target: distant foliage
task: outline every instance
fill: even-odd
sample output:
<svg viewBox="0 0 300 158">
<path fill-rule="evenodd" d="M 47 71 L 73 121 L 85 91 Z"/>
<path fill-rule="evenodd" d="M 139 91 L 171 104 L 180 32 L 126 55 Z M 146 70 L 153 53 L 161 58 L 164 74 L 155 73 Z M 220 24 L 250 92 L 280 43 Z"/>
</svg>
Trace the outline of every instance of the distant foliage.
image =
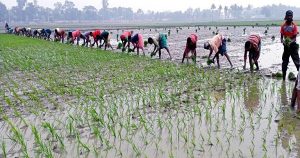
<svg viewBox="0 0 300 158">
<path fill-rule="evenodd" d="M 201 10 L 200 8 L 192 9 L 194 8 L 189 8 L 185 11 L 163 12 L 145 11 L 138 9 L 135 13 L 132 8 L 119 7 L 109 8 L 108 0 L 103 1 L 105 4 L 103 8 L 99 10 L 94 6 L 86 6 L 81 9 L 76 8 L 74 3 L 70 0 L 66 0 L 63 2 L 56 2 L 53 9 L 49 8 L 46 6 L 41 6 L 37 5 L 36 1 L 32 2 L 28 2 L 27 0 L 17 0 L 17 5 L 8 10 L 6 6 L 0 1 L 0 22 L 8 21 L 9 22 L 44 22 L 67 21 L 113 21 L 126 21 L 130 20 L 143 21 L 187 21 L 191 22 L 208 21 L 217 21 L 225 19 L 247 20 L 252 19 L 283 19 L 286 10 L 290 9 L 294 11 L 294 19 L 300 18 L 300 8 L 292 7 L 280 4 L 278 5 L 270 5 L 259 8 L 253 8 L 253 6 L 249 5 L 245 7 L 234 4 L 230 6 L 225 6 L 214 4 L 212 4 L 210 8 Z"/>
</svg>

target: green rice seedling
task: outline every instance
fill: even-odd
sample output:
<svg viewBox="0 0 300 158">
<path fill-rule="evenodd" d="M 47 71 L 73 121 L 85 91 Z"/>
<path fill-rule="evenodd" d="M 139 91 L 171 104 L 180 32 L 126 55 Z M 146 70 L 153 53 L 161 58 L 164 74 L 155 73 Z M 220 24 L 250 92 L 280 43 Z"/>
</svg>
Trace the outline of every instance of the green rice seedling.
<svg viewBox="0 0 300 158">
<path fill-rule="evenodd" d="M 95 109 L 91 108 L 89 111 L 89 116 L 91 116 L 93 121 L 95 122 L 99 122 L 100 120 L 99 116 Z"/>
<path fill-rule="evenodd" d="M 157 122 L 159 129 L 162 130 L 163 128 L 163 124 L 164 124 L 163 120 L 162 120 L 160 115 L 158 115 Z"/>
<path fill-rule="evenodd" d="M 135 156 L 138 157 L 142 156 L 141 155 L 141 152 L 139 148 L 132 142 L 130 142 L 131 145 L 134 152 L 135 152 Z"/>
<path fill-rule="evenodd" d="M 6 117 L 2 118 L 7 122 L 10 127 L 11 133 L 12 131 L 12 136 L 10 137 L 9 138 L 13 141 L 21 145 L 22 152 L 24 157 L 28 158 L 30 157 L 28 153 L 27 145 L 24 139 L 24 137 L 20 131 L 13 123 L 13 122 Z"/>
<path fill-rule="evenodd" d="M 40 147 L 42 143 L 41 136 L 37 130 L 35 126 L 31 125 L 31 129 L 34 136 L 34 137 L 36 144 L 40 145 Z"/>
<path fill-rule="evenodd" d="M 28 123 L 27 122 L 19 111 L 17 110 L 15 105 L 13 105 L 13 109 L 14 111 L 13 112 L 15 116 L 21 120 L 21 122 L 25 124 L 25 126 L 28 126 Z M 10 99 L 7 98 L 9 102 L 10 102 Z"/>
<path fill-rule="evenodd" d="M 119 122 L 119 125 L 120 127 L 118 131 L 118 138 L 122 140 L 122 132 L 123 126 L 124 126 L 122 122 Z"/>
<path fill-rule="evenodd" d="M 75 134 L 74 132 L 75 132 L 74 124 L 74 120 L 73 119 L 68 119 L 67 127 L 68 131 L 68 135 L 71 136 Z M 70 118 L 70 114 L 69 117 Z"/>
<path fill-rule="evenodd" d="M 254 157 L 254 147 L 250 148 L 249 148 L 251 156 L 252 157 Z"/>
<path fill-rule="evenodd" d="M 96 147 L 94 147 L 93 150 L 95 157 L 99 157 L 100 156 L 98 151 Z M 122 156 L 122 154 L 119 155 Z"/>
<path fill-rule="evenodd" d="M 174 156 L 173 151 L 170 151 L 168 155 L 169 158 L 174 158 Z"/>
<path fill-rule="evenodd" d="M 4 141 L 3 141 L 1 145 L 2 153 L 3 158 L 7 158 L 6 145 Z"/>
<path fill-rule="evenodd" d="M 52 151 L 49 146 L 48 146 L 42 142 L 42 139 L 40 134 L 36 128 L 35 126 L 31 125 L 31 129 L 34 136 L 35 142 L 37 145 L 39 149 L 37 150 L 41 153 L 46 157 L 49 158 L 53 158 L 53 154 Z"/>
<path fill-rule="evenodd" d="M 231 109 L 231 121 L 232 123 L 231 124 L 233 129 L 235 129 L 236 124 L 235 111 L 235 106 L 233 105 Z"/>
<path fill-rule="evenodd" d="M 207 110 L 205 110 L 205 114 L 206 122 L 207 120 L 210 124 L 211 123 L 211 119 L 212 119 L 211 115 L 211 111 L 207 108 L 209 107 L 204 108 Z"/>
<path fill-rule="evenodd" d="M 85 144 L 82 142 L 80 136 L 78 132 L 76 132 L 76 138 L 78 145 L 78 147 L 82 147 L 84 149 L 88 152 L 90 152 L 90 148 Z"/>
<path fill-rule="evenodd" d="M 42 125 L 43 128 L 48 129 L 49 133 L 51 134 L 52 138 L 56 140 L 60 143 L 61 147 L 61 149 L 65 149 L 65 146 L 61 136 L 59 136 L 54 127 L 48 122 L 43 122 Z"/>
<path fill-rule="evenodd" d="M 117 136 L 116 137 L 116 132 L 114 126 L 114 125 L 107 124 L 108 130 L 111 132 L 113 137 L 116 138 Z"/>
<path fill-rule="evenodd" d="M 225 118 L 226 110 L 226 104 L 225 101 L 222 105 L 221 110 L 222 108 L 223 118 Z"/>
<path fill-rule="evenodd" d="M 146 132 L 147 133 L 148 133 L 150 129 L 148 128 L 146 119 L 143 115 L 139 113 L 140 123 L 142 123 L 142 125 L 144 128 Z"/>
</svg>

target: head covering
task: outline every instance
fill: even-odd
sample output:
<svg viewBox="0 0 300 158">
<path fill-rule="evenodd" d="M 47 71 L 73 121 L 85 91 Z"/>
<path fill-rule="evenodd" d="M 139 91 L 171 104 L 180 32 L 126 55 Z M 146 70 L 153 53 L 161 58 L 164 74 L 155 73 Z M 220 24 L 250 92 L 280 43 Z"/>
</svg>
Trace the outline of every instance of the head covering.
<svg viewBox="0 0 300 158">
<path fill-rule="evenodd" d="M 286 11 L 285 19 L 283 20 L 288 20 L 288 18 L 286 17 L 291 16 L 293 17 L 293 11 L 289 10 Z"/>
<path fill-rule="evenodd" d="M 204 49 L 209 49 L 210 45 L 208 41 L 204 43 Z"/>
<path fill-rule="evenodd" d="M 286 12 L 286 16 L 293 16 L 293 11 L 289 10 L 287 11 Z"/>
</svg>

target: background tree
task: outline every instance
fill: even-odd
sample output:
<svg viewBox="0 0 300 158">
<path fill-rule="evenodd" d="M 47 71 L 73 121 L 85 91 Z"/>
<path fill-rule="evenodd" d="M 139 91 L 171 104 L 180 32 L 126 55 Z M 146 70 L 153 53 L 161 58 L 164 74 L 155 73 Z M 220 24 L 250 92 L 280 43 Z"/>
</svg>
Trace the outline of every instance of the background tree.
<svg viewBox="0 0 300 158">
<path fill-rule="evenodd" d="M 93 6 L 85 6 L 82 11 L 82 16 L 83 20 L 96 20 L 98 15 L 97 11 L 98 13 L 98 10 Z"/>
<path fill-rule="evenodd" d="M 229 18 L 229 14 L 228 9 L 229 11 L 228 6 L 225 6 L 224 9 L 224 13 L 225 19 Z"/>
<path fill-rule="evenodd" d="M 37 0 L 31 1 L 27 4 L 27 0 L 17 0 L 17 5 L 8 10 L 3 3 L 0 2 L 0 22 L 4 22 L 6 20 L 10 22 L 41 22 L 58 22 L 78 21 L 82 20 L 94 22 L 96 20 L 103 23 L 114 21 L 125 23 L 131 23 L 135 20 L 142 20 L 146 22 L 151 22 L 155 21 L 159 22 L 163 21 L 164 22 L 191 22 L 210 21 L 215 19 L 219 19 L 226 18 L 224 19 L 248 20 L 252 18 L 255 20 L 261 20 L 278 19 L 282 20 L 286 10 L 290 9 L 293 10 L 295 19 L 300 19 L 300 8 L 280 4 L 278 5 L 271 5 L 255 8 L 250 5 L 244 8 L 235 4 L 229 7 L 225 6 L 212 4 L 210 8 L 201 10 L 198 8 L 195 9 L 189 8 L 183 12 L 179 11 L 169 12 L 171 11 L 160 12 L 156 12 L 149 10 L 145 12 L 144 10 L 140 9 L 136 12 L 133 12 L 132 8 L 119 7 L 109 8 L 108 5 L 108 0 L 101 1 L 106 5 L 99 10 L 93 6 L 86 6 L 80 11 L 71 0 L 66 0 L 63 2 L 58 2 L 54 3 L 54 9 L 49 8 L 46 6 L 40 6 L 37 4 Z"/>
<path fill-rule="evenodd" d="M 4 4 L 0 2 L 0 16 L 1 14 L 0 18 L 0 22 L 3 22 L 8 21 L 8 11 L 5 5 Z"/>
<path fill-rule="evenodd" d="M 63 6 L 62 7 L 62 8 L 64 12 L 64 19 L 67 20 L 77 20 L 80 18 L 78 18 L 80 15 L 79 11 L 76 7 L 75 9 L 75 5 L 74 2 L 67 0 L 66 0 Z"/>
<path fill-rule="evenodd" d="M 219 5 L 218 10 L 219 18 L 220 20 L 222 16 L 222 12 L 223 8 L 222 5 Z"/>
<path fill-rule="evenodd" d="M 20 9 L 22 10 L 25 6 L 27 2 L 27 0 L 17 0 L 17 4 Z"/>
<path fill-rule="evenodd" d="M 38 11 L 34 4 L 31 2 L 29 4 L 28 2 L 24 10 L 25 17 L 25 21 L 28 22 L 38 18 L 37 15 L 38 17 Z"/>
<path fill-rule="evenodd" d="M 265 17 L 270 18 L 271 16 L 271 9 L 270 8 L 266 6 L 267 7 L 262 7 L 261 10 L 261 15 L 262 13 Z"/>
<path fill-rule="evenodd" d="M 239 6 L 236 4 L 232 5 L 230 7 L 230 12 L 233 18 L 236 19 L 240 19 L 242 17 L 243 7 L 241 6 Z"/>
<path fill-rule="evenodd" d="M 63 20 L 64 18 L 63 14 L 64 16 L 63 4 L 61 2 L 58 2 L 54 3 L 54 5 L 53 16 L 55 20 Z"/>
<path fill-rule="evenodd" d="M 214 12 L 216 8 L 216 5 L 213 3 L 211 6 L 211 10 L 212 22 L 214 19 Z"/>
</svg>

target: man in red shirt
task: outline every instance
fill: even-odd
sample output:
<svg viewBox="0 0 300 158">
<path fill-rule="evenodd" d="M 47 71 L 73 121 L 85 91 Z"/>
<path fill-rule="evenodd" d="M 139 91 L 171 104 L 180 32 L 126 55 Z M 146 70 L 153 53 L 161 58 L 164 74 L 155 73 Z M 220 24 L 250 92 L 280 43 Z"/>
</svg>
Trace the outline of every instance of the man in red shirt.
<svg viewBox="0 0 300 158">
<path fill-rule="evenodd" d="M 299 56 L 298 52 L 299 46 L 296 42 L 296 38 L 298 33 L 298 29 L 296 24 L 293 21 L 293 12 L 290 10 L 286 11 L 285 22 L 281 27 L 281 32 L 280 30 L 281 36 L 281 44 L 282 42 L 284 46 L 284 50 L 282 58 L 282 64 L 283 80 L 285 80 L 286 76 L 287 67 L 289 62 L 289 57 L 291 56 L 295 65 L 298 71 L 299 69 L 299 64 L 300 66 L 299 60 Z"/>
</svg>

